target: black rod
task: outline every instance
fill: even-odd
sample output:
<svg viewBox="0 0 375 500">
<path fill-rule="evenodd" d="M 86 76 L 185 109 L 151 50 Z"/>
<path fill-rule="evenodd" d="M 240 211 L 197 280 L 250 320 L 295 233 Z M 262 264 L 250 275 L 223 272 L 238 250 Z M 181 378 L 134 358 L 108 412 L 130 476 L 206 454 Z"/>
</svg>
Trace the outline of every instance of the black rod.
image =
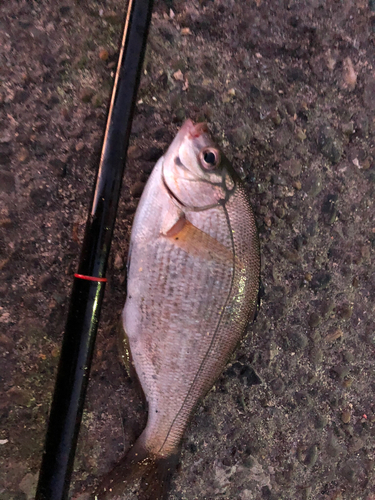
<svg viewBox="0 0 375 500">
<path fill-rule="evenodd" d="M 120 192 L 133 115 L 152 11 L 153 0 L 129 0 L 127 13 L 105 133 L 99 167 L 95 182 L 93 199 L 87 222 L 78 271 L 75 275 L 61 352 L 36 495 L 36 500 L 67 500 L 76 448 L 100 313 L 106 281 L 105 276 Z"/>
</svg>

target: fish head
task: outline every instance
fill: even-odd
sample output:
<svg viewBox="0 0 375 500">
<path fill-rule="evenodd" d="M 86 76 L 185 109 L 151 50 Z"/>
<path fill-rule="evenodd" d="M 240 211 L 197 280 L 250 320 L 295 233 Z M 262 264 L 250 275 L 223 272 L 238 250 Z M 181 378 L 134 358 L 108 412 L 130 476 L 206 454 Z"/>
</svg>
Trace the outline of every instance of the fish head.
<svg viewBox="0 0 375 500">
<path fill-rule="evenodd" d="M 163 181 L 171 196 L 184 207 L 197 210 L 203 210 L 220 204 L 222 200 L 226 201 L 235 188 L 237 178 L 228 161 L 211 138 L 206 122 L 194 124 L 191 120 L 186 120 L 168 149 L 163 160 Z"/>
</svg>

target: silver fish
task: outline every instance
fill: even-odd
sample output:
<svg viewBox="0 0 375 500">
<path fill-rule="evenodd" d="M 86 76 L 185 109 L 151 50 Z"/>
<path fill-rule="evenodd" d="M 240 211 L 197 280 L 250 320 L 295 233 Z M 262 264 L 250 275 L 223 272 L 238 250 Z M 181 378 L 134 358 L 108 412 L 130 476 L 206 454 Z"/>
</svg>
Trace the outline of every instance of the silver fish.
<svg viewBox="0 0 375 500">
<path fill-rule="evenodd" d="M 125 342 L 129 347 L 131 362 L 135 369 L 148 404 L 148 419 L 146 427 L 128 454 L 103 481 L 95 493 L 98 499 L 119 498 L 134 479 L 142 476 L 140 499 L 165 499 L 168 481 L 178 457 L 180 442 L 195 407 L 210 389 L 223 369 L 256 312 L 258 300 L 260 265 L 259 243 L 254 217 L 247 194 L 238 176 L 210 137 L 206 124 L 195 124 L 189 119 L 183 125 L 164 156 L 157 161 L 140 200 L 132 229 L 128 263 L 128 285 L 126 302 L 123 312 L 123 325 L 126 333 Z"/>
</svg>

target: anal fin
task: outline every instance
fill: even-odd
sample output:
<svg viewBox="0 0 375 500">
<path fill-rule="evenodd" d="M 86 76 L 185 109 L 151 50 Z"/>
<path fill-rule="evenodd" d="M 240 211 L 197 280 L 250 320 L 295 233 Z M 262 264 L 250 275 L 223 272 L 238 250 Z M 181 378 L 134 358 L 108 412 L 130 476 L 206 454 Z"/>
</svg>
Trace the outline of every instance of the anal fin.
<svg viewBox="0 0 375 500">
<path fill-rule="evenodd" d="M 121 318 L 118 323 L 117 331 L 118 343 L 118 347 L 121 360 L 124 366 L 127 373 L 134 385 L 138 394 L 142 400 L 143 404 L 146 404 L 146 398 L 143 391 L 138 375 L 135 368 L 132 356 L 128 337 L 123 324 Z"/>
</svg>

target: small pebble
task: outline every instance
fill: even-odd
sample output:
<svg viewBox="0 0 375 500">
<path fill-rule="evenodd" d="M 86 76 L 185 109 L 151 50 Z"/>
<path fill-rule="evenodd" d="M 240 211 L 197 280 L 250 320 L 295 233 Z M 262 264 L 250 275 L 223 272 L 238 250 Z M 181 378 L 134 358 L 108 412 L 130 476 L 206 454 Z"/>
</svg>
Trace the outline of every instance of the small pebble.
<svg viewBox="0 0 375 500">
<path fill-rule="evenodd" d="M 353 311 L 353 306 L 352 306 L 349 304 L 345 304 L 340 308 L 339 313 L 340 317 L 345 320 L 347 320 L 351 318 Z"/>
<path fill-rule="evenodd" d="M 29 157 L 29 153 L 27 149 L 25 148 L 21 148 L 18 154 L 18 161 L 20 161 L 22 163 L 26 161 Z"/>
<path fill-rule="evenodd" d="M 116 253 L 114 261 L 114 268 L 118 270 L 122 269 L 124 265 L 124 261 L 122 256 L 120 253 Z"/>
<path fill-rule="evenodd" d="M 84 148 L 85 147 L 85 143 L 83 141 L 79 141 L 75 146 L 75 150 L 78 152 L 82 151 Z"/>
<path fill-rule="evenodd" d="M 341 329 L 338 329 L 333 332 L 329 334 L 325 337 L 325 340 L 328 342 L 333 342 L 338 339 L 343 337 L 343 333 Z"/>
<path fill-rule="evenodd" d="M 350 443 L 349 448 L 350 453 L 356 453 L 360 450 L 365 446 L 365 444 L 364 440 L 358 437 L 353 437 Z"/>
<path fill-rule="evenodd" d="M 293 240 L 293 244 L 294 244 L 296 250 L 299 251 L 302 249 L 303 244 L 304 240 L 302 236 L 301 235 L 297 235 Z"/>
<path fill-rule="evenodd" d="M 180 69 L 178 70 L 177 71 L 173 73 L 173 78 L 177 81 L 184 81 L 184 76 L 181 70 Z"/>
<path fill-rule="evenodd" d="M 297 127 L 295 132 L 298 139 L 302 142 L 305 140 L 306 140 L 306 134 L 301 128 Z"/>
<path fill-rule="evenodd" d="M 270 382 L 270 385 L 271 389 L 276 396 L 281 396 L 285 391 L 285 385 L 281 378 L 276 378 Z"/>
<path fill-rule="evenodd" d="M 107 61 L 109 57 L 109 54 L 107 50 L 105 49 L 101 49 L 99 52 L 99 58 L 103 61 Z"/>
<path fill-rule="evenodd" d="M 350 57 L 348 57 L 344 59 L 343 64 L 343 77 L 345 84 L 349 91 L 353 91 L 355 89 L 357 81 L 357 74 L 355 70 L 354 69 L 352 61 Z"/>
<path fill-rule="evenodd" d="M 296 113 L 296 109 L 294 103 L 291 101 L 286 101 L 285 104 L 286 109 L 289 115 L 293 117 Z"/>
<path fill-rule="evenodd" d="M 271 227 L 272 223 L 272 221 L 271 217 L 267 216 L 264 218 L 264 222 L 267 227 Z"/>
<path fill-rule="evenodd" d="M 286 212 L 284 207 L 279 205 L 275 208 L 275 215 L 279 218 L 281 219 L 284 218 Z"/>
<path fill-rule="evenodd" d="M 70 114 L 69 109 L 66 107 L 62 107 L 60 111 L 61 116 L 66 120 L 69 121 L 71 117 Z"/>
<path fill-rule="evenodd" d="M 322 184 L 320 175 L 314 172 L 311 172 L 304 182 L 303 185 L 304 191 L 312 197 L 314 197 L 318 195 L 322 189 Z"/>
<path fill-rule="evenodd" d="M 292 331 L 288 333 L 288 338 L 292 345 L 293 350 L 295 350 L 304 349 L 308 344 L 308 339 L 306 335 L 299 331 L 295 331 L 295 332 Z"/>
<path fill-rule="evenodd" d="M 364 171 L 369 170 L 372 165 L 372 159 L 368 158 L 366 158 L 361 162 L 361 166 Z"/>
<path fill-rule="evenodd" d="M 316 327 L 320 324 L 321 320 L 321 317 L 315 312 L 311 314 L 309 318 L 308 323 L 311 328 L 315 328 Z"/>
<path fill-rule="evenodd" d="M 290 210 L 286 217 L 287 222 L 292 225 L 293 224 L 298 220 L 300 215 L 298 211 L 296 210 Z"/>
<path fill-rule="evenodd" d="M 341 417 L 342 422 L 346 424 L 350 423 L 351 415 L 350 411 L 343 411 Z"/>
<path fill-rule="evenodd" d="M 189 27 L 185 27 L 181 28 L 181 35 L 185 36 L 189 35 L 193 34 L 192 33 Z"/>
<path fill-rule="evenodd" d="M 51 356 L 54 358 L 55 358 L 59 357 L 60 353 L 60 349 L 58 347 L 54 347 L 51 352 Z"/>
<path fill-rule="evenodd" d="M 361 255 L 364 260 L 369 260 L 371 255 L 371 250 L 370 245 L 365 245 L 361 247 Z"/>
<path fill-rule="evenodd" d="M 296 159 L 291 159 L 291 160 L 284 162 L 280 165 L 280 169 L 284 172 L 286 172 L 293 177 L 297 177 L 301 173 L 302 169 L 302 165 L 300 161 Z"/>
<path fill-rule="evenodd" d="M 308 448 L 304 462 L 304 464 L 308 467 L 313 467 L 315 464 L 317 460 L 318 456 L 318 449 L 316 443 Z"/>
<path fill-rule="evenodd" d="M 0 132 L 0 144 L 7 144 L 11 142 L 12 140 L 12 135 L 10 131 L 9 130 L 5 130 L 5 131 Z"/>
<path fill-rule="evenodd" d="M 349 122 L 342 124 L 341 129 L 344 134 L 348 136 L 349 136 L 355 133 L 354 123 L 353 121 L 349 121 Z"/>
<path fill-rule="evenodd" d="M 301 257 L 298 252 L 299 251 L 292 249 L 294 250 L 286 250 L 282 252 L 283 256 L 290 262 L 294 264 L 299 264 L 297 263 L 301 262 Z"/>
<path fill-rule="evenodd" d="M 318 136 L 317 142 L 320 150 L 323 155 L 334 164 L 338 163 L 341 158 L 343 151 L 342 144 L 336 135 L 334 130 L 328 126 L 322 126 L 319 131 Z"/>
<path fill-rule="evenodd" d="M 271 119 L 275 126 L 279 126 L 281 122 L 281 118 L 280 115 L 277 110 L 274 110 L 271 114 Z"/>
</svg>

